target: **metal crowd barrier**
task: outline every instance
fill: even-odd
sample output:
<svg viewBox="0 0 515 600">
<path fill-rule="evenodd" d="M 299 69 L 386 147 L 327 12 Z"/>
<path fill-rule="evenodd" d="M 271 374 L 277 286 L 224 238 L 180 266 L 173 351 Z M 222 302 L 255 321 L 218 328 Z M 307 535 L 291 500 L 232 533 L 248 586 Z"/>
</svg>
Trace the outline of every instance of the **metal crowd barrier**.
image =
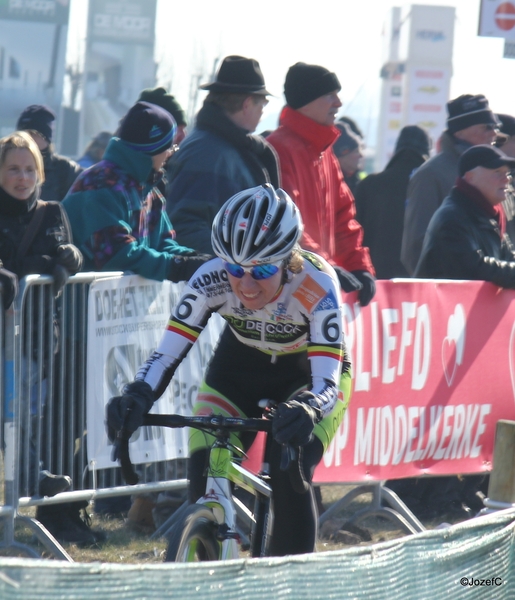
<svg viewBox="0 0 515 600">
<path fill-rule="evenodd" d="M 41 505 L 186 488 L 186 480 L 175 478 L 185 467 L 176 461 L 164 461 L 141 466 L 139 486 L 123 486 L 119 468 L 105 469 L 95 473 L 95 480 L 89 471 L 86 450 L 86 373 L 88 298 L 90 284 L 96 280 L 123 276 L 118 272 L 78 274 L 70 278 L 59 298 L 55 299 L 53 293 L 53 277 L 32 274 L 21 280 L 19 294 L 9 311 L 0 311 L 0 333 L 3 343 L 1 348 L 0 379 L 2 398 L 0 408 L 3 460 L 4 498 L 0 505 L 0 518 L 3 522 L 3 538 L 0 548 L 16 548 L 19 552 L 35 557 L 40 556 L 33 548 L 15 541 L 15 524 L 20 521 L 29 526 L 40 542 L 58 558 L 71 561 L 69 555 L 37 520 L 19 514 L 19 508 Z M 39 474 L 43 468 L 55 474 L 69 475 L 73 481 L 72 490 L 50 497 L 38 496 Z"/>
</svg>

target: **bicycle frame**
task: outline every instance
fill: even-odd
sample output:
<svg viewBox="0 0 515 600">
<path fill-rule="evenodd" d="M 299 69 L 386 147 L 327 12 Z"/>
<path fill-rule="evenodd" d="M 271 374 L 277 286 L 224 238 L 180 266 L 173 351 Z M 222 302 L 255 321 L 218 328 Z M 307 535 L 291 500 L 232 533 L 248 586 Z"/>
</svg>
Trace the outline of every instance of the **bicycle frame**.
<svg viewBox="0 0 515 600">
<path fill-rule="evenodd" d="M 220 415 L 200 416 L 162 415 L 148 414 L 143 421 L 145 425 L 175 428 L 192 427 L 212 434 L 216 438 L 209 451 L 209 462 L 206 492 L 193 506 L 207 513 L 195 519 L 194 511 L 190 511 L 191 520 L 186 527 L 197 527 L 196 535 L 205 535 L 210 555 L 219 559 L 237 558 L 239 535 L 236 530 L 236 505 L 244 506 L 237 498 L 233 498 L 231 484 L 235 484 L 251 493 L 255 496 L 251 553 L 253 557 L 267 557 L 273 519 L 272 502 L 272 491 L 266 480 L 270 477 L 269 468 L 272 445 L 272 436 L 267 434 L 262 468 L 259 475 L 255 475 L 234 459 L 234 451 L 244 453 L 233 446 L 229 440 L 231 431 L 271 432 L 271 420 L 267 418 L 248 418 L 226 417 Z M 302 472 L 300 450 L 284 444 L 280 469 L 288 470 L 293 488 L 303 493 L 309 488 Z M 118 433 L 114 449 L 122 468 L 123 477 L 128 484 L 137 484 L 138 477 L 130 460 L 129 449 L 130 432 L 124 424 Z M 182 536 L 174 536 L 174 553 L 180 548 L 183 541 Z M 190 560 L 195 556 L 196 548 L 187 548 L 184 560 Z M 204 525 L 209 521 L 218 528 L 215 532 Z M 128 407 L 126 421 L 132 408 Z M 181 519 L 187 519 L 186 514 L 181 514 Z M 198 522 L 203 529 L 201 533 L 198 529 Z M 173 546 L 170 538 L 169 549 Z"/>
<path fill-rule="evenodd" d="M 270 515 L 270 502 L 272 491 L 269 485 L 260 476 L 256 476 L 246 469 L 232 460 L 233 452 L 218 442 L 211 448 L 206 489 L 206 494 L 198 500 L 196 504 L 203 504 L 211 509 L 219 525 L 227 529 L 221 544 L 221 559 L 238 558 L 238 549 L 236 529 L 236 511 L 232 497 L 231 482 L 256 496 L 256 506 L 266 504 L 266 511 L 263 516 Z M 268 539 L 269 522 L 262 524 L 260 555 L 265 555 Z M 259 525 L 255 516 L 254 526 Z"/>
</svg>

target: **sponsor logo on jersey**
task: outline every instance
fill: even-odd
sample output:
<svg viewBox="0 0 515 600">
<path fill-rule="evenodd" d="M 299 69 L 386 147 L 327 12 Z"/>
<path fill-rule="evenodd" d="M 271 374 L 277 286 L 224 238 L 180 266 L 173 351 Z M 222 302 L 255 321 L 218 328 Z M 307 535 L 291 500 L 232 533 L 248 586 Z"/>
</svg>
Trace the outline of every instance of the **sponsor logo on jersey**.
<svg viewBox="0 0 515 600">
<path fill-rule="evenodd" d="M 318 304 L 315 309 L 315 312 L 324 310 L 337 309 L 338 307 L 338 303 L 331 289 L 322 300 Z"/>
<path fill-rule="evenodd" d="M 255 311 L 251 309 L 246 308 L 242 306 L 240 307 L 232 307 L 232 310 L 235 315 L 242 317 L 244 317 L 252 315 Z"/>
<path fill-rule="evenodd" d="M 250 340 L 281 344 L 289 343 L 293 343 L 306 334 L 308 330 L 308 326 L 304 324 L 292 323 L 284 323 L 264 322 L 260 320 L 250 319 L 239 319 L 235 317 L 227 316 L 225 318 L 233 329 L 236 332 L 243 337 Z"/>
<path fill-rule="evenodd" d="M 311 311 L 327 293 L 325 289 L 321 286 L 313 279 L 309 275 L 304 278 L 302 283 L 293 295 L 308 311 Z"/>
<path fill-rule="evenodd" d="M 313 265 L 316 269 L 321 271 L 323 270 L 323 266 L 321 262 L 311 253 L 305 251 L 301 253 L 304 259 L 306 260 Z"/>
<path fill-rule="evenodd" d="M 194 279 L 191 283 L 192 287 L 202 293 L 208 298 L 223 294 L 231 290 L 228 280 L 227 272 L 224 269 L 219 271 L 212 271 L 208 273 L 205 273 Z"/>
<path fill-rule="evenodd" d="M 292 315 L 288 314 L 286 304 L 282 302 L 277 304 L 277 308 L 272 311 L 271 318 L 274 321 L 280 322 L 283 321 L 292 321 Z"/>
</svg>

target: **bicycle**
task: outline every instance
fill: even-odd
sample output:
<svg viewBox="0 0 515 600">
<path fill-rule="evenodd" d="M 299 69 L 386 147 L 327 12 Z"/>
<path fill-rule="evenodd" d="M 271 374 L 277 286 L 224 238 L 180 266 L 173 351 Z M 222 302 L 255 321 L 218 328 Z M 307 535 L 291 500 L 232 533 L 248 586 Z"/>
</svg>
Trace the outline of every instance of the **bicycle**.
<svg viewBox="0 0 515 600">
<path fill-rule="evenodd" d="M 252 522 L 250 550 L 252 557 L 264 557 L 269 555 L 269 547 L 273 520 L 272 491 L 268 482 L 270 478 L 268 468 L 272 437 L 268 435 L 271 431 L 274 406 L 267 400 L 259 404 L 264 408 L 264 418 L 239 418 L 216 415 L 204 416 L 158 415 L 148 414 L 144 420 L 144 425 L 175 428 L 192 427 L 213 435 L 215 439 L 209 453 L 209 462 L 205 495 L 184 510 L 171 528 L 165 562 L 188 562 L 210 560 L 222 560 L 238 558 L 239 552 L 238 547 L 242 540 L 236 528 L 237 512 L 231 486 L 235 484 L 255 496 L 254 512 L 246 511 Z M 239 463 L 246 453 L 230 443 L 230 432 L 266 432 L 264 456 L 261 471 L 255 475 Z M 281 459 L 281 469 L 288 470 L 293 487 L 302 494 L 310 488 L 301 469 L 301 450 L 284 444 Z M 138 477 L 130 460 L 129 449 L 130 434 L 123 426 L 115 442 L 124 480 L 130 485 L 138 483 Z"/>
</svg>

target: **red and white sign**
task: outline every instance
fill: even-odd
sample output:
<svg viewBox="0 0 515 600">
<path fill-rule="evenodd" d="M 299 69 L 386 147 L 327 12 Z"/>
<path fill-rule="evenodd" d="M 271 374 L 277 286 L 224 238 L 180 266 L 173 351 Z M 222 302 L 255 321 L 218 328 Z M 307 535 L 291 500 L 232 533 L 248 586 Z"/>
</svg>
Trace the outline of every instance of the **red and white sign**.
<svg viewBox="0 0 515 600">
<path fill-rule="evenodd" d="M 485 472 L 491 469 L 496 422 L 500 419 L 515 419 L 515 292 L 498 288 L 492 284 L 480 282 L 402 281 L 378 281 L 376 297 L 369 306 L 362 308 L 355 301 L 354 295 L 343 295 L 346 337 L 353 364 L 353 393 L 347 414 L 315 475 L 317 482 L 351 482 L 409 477 L 427 474 L 437 475 Z"/>
<path fill-rule="evenodd" d="M 509 40 L 515 41 L 515 2 L 503 0 L 482 0 L 480 11 L 479 29 L 478 36 L 499 37 Z"/>
<path fill-rule="evenodd" d="M 499 5 L 495 12 L 495 20 L 496 24 L 501 30 L 505 31 L 509 31 L 515 27 L 515 7 L 512 3 L 508 2 L 504 2 L 500 5 Z"/>
</svg>

